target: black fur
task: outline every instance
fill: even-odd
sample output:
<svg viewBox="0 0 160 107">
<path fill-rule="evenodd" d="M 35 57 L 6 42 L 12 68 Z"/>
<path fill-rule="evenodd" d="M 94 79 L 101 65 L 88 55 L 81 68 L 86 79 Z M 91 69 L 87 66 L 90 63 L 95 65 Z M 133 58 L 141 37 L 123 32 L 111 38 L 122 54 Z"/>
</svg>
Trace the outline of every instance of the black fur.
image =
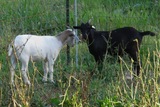
<svg viewBox="0 0 160 107">
<path fill-rule="evenodd" d="M 96 62 L 101 66 L 105 56 L 106 52 L 112 55 L 117 55 L 117 54 L 122 57 L 125 51 L 134 61 L 134 68 L 137 69 L 137 75 L 139 75 L 140 71 L 140 63 L 138 57 L 138 51 L 140 47 L 140 45 L 142 41 L 143 36 L 148 35 L 154 36 L 155 35 L 154 33 L 149 31 L 141 32 L 137 31 L 135 28 L 131 27 L 118 28 L 118 29 L 110 31 L 96 31 L 96 29 L 91 25 L 87 22 L 86 24 L 82 23 L 81 26 L 73 26 L 73 28 L 81 30 L 82 36 L 82 38 L 86 40 L 88 45 L 89 51 L 94 57 Z"/>
</svg>

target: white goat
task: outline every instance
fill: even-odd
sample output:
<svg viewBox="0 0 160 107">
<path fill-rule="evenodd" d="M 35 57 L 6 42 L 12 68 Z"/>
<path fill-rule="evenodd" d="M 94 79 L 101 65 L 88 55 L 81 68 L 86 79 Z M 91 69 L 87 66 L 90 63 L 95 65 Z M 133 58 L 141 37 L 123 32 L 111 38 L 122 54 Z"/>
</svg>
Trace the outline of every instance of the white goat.
<svg viewBox="0 0 160 107">
<path fill-rule="evenodd" d="M 21 62 L 22 66 L 21 68 L 22 72 L 22 76 L 25 83 L 29 85 L 30 85 L 30 81 L 29 81 L 27 76 L 28 66 L 29 60 L 37 61 L 38 60 L 43 60 L 43 64 L 44 72 L 43 81 L 47 81 L 48 70 L 49 72 L 49 79 L 51 82 L 55 82 L 53 80 L 53 66 L 56 59 L 60 51 L 65 44 L 68 44 L 69 46 L 73 46 L 75 41 L 75 32 L 71 30 L 73 29 L 68 29 L 55 36 L 45 36 L 27 35 L 19 35 L 14 39 L 13 43 L 9 45 L 8 57 L 9 56 L 10 56 L 11 64 L 10 73 L 11 71 L 11 84 L 14 84 L 14 76 L 15 72 L 14 70 L 16 67 L 17 59 Z M 78 39 L 77 36 L 76 38 Z"/>
</svg>

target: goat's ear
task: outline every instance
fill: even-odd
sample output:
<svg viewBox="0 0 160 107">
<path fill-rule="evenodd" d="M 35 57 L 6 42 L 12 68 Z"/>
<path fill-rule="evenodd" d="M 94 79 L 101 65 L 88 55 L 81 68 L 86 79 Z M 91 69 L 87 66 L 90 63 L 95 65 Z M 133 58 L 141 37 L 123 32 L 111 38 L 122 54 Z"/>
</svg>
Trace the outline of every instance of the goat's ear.
<svg viewBox="0 0 160 107">
<path fill-rule="evenodd" d="M 78 26 L 73 26 L 74 29 L 80 29 L 82 27 Z"/>
</svg>

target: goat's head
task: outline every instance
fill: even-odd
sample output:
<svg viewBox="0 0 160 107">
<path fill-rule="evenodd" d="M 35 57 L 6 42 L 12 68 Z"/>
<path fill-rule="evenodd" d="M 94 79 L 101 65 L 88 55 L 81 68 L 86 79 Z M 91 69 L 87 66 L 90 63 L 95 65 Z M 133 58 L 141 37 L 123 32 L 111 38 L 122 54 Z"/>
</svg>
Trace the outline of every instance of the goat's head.
<svg viewBox="0 0 160 107">
<path fill-rule="evenodd" d="M 79 41 L 79 37 L 78 39 L 77 35 L 75 35 L 75 31 L 71 29 L 67 29 L 66 33 L 67 33 L 68 36 L 66 41 L 69 46 L 73 47 L 75 43 L 75 40 Z"/>
<path fill-rule="evenodd" d="M 78 29 L 81 30 L 82 36 L 82 38 L 86 40 L 87 38 L 88 40 L 88 36 L 91 30 L 91 29 L 95 29 L 94 25 L 93 27 L 89 22 L 85 23 L 81 23 L 81 25 L 79 26 L 73 26 L 74 29 Z"/>
</svg>

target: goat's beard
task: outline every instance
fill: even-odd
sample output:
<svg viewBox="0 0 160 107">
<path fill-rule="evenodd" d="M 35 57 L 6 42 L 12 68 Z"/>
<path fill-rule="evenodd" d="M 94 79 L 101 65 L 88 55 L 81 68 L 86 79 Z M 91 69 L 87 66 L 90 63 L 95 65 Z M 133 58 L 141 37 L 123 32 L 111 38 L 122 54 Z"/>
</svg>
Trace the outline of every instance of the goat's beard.
<svg viewBox="0 0 160 107">
<path fill-rule="evenodd" d="M 84 36 L 82 33 L 82 40 L 84 41 L 88 41 L 88 34 L 84 34 Z"/>
</svg>

